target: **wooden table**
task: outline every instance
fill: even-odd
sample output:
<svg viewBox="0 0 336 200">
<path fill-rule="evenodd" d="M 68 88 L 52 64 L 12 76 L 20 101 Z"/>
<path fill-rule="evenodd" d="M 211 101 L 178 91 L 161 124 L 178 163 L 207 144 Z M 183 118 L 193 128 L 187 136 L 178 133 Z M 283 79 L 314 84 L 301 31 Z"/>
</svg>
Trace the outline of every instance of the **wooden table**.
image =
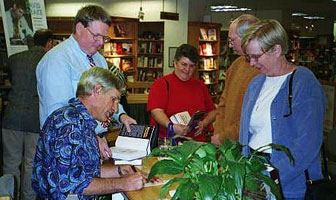
<svg viewBox="0 0 336 200">
<path fill-rule="evenodd" d="M 128 192 L 124 192 L 123 195 L 125 199 L 130 200 L 158 200 L 160 197 L 160 188 L 165 184 L 162 184 L 153 186 L 147 187 L 145 187 L 140 190 Z M 149 172 L 151 168 L 158 159 L 156 158 L 144 158 L 143 160 L 143 164 L 141 167 L 137 167 L 139 168 L 143 171 L 147 173 L 149 173 Z M 158 177 L 161 179 L 164 180 L 169 180 L 178 176 L 168 175 L 163 175 Z M 170 188 L 171 191 L 177 187 L 177 183 Z M 171 197 L 168 193 L 164 198 L 171 199 Z"/>
</svg>

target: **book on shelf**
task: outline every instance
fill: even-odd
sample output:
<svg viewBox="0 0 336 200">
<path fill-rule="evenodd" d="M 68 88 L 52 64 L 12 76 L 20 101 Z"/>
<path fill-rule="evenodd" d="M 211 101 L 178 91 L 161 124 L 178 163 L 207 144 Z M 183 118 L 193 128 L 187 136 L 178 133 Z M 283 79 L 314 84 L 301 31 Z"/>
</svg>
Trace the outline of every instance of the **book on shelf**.
<svg viewBox="0 0 336 200">
<path fill-rule="evenodd" d="M 151 126 L 135 124 L 130 124 L 131 131 L 128 133 L 124 124 L 121 128 L 119 134 L 115 143 L 115 146 L 110 148 L 112 152 L 112 158 L 122 160 L 132 161 L 138 159 L 140 159 L 148 155 L 151 151 L 151 149 L 156 147 L 157 145 L 158 130 L 157 126 Z"/>
<path fill-rule="evenodd" d="M 127 33 L 126 32 L 126 24 L 115 24 L 114 27 L 114 32 L 116 37 L 125 37 Z"/>
<path fill-rule="evenodd" d="M 200 28 L 200 33 L 201 39 L 206 40 L 208 40 L 207 33 L 205 29 L 204 28 Z"/>
<path fill-rule="evenodd" d="M 196 111 L 191 117 L 188 111 L 184 111 L 175 114 L 170 117 L 171 122 L 175 124 L 180 124 L 189 126 L 189 130 L 193 130 L 204 117 L 206 113 L 202 111 Z"/>
<path fill-rule="evenodd" d="M 208 32 L 208 39 L 211 40 L 215 40 L 213 41 L 217 40 L 216 33 L 216 29 L 209 29 Z"/>
</svg>

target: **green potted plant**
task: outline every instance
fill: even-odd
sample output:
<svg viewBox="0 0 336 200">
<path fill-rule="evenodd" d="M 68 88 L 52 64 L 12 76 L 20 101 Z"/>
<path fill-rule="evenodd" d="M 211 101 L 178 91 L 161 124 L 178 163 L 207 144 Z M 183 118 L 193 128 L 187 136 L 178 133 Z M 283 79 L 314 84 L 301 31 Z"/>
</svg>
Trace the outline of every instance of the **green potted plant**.
<svg viewBox="0 0 336 200">
<path fill-rule="evenodd" d="M 271 178 L 262 173 L 266 168 L 269 163 L 265 157 L 255 154 L 258 149 L 247 157 L 241 154 L 241 145 L 237 142 L 229 140 L 225 140 L 222 145 L 218 146 L 206 143 L 198 143 L 194 141 L 186 141 L 180 146 L 172 147 L 167 150 L 162 150 L 158 148 L 152 151 L 151 156 L 165 156 L 169 159 L 160 160 L 153 165 L 149 174 L 149 180 L 156 175 L 165 174 L 173 175 L 182 174 L 182 176 L 170 180 L 161 188 L 160 197 L 164 197 L 173 183 L 178 183 L 175 193 L 171 199 L 191 200 L 195 199 L 199 200 L 222 199 L 245 199 L 249 198 L 243 192 L 247 190 L 256 192 L 260 187 L 260 183 L 263 182 L 268 185 L 277 199 L 281 199 L 281 194 L 279 188 Z M 271 148 L 285 152 L 292 162 L 293 158 L 288 149 L 280 145 L 272 144 L 260 148 Z"/>
</svg>

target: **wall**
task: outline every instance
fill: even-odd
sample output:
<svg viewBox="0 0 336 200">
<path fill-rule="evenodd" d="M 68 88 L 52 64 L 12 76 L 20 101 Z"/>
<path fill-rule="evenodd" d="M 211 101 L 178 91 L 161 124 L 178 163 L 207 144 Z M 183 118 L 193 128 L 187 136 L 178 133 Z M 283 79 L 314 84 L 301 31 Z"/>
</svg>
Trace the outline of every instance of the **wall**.
<svg viewBox="0 0 336 200">
<path fill-rule="evenodd" d="M 143 0 L 142 3 L 143 12 L 145 13 L 143 21 L 165 21 L 164 39 L 165 43 L 164 54 L 164 75 L 170 72 L 174 69 L 168 67 L 168 51 L 169 47 L 175 47 L 187 42 L 187 32 L 188 14 L 188 10 L 189 0 L 178 0 L 177 11 L 179 14 L 179 21 L 165 20 L 160 20 L 160 11 L 162 11 L 163 1 L 159 0 Z M 99 5 L 104 7 L 110 15 L 124 17 L 137 18 L 138 13 L 140 9 L 140 0 L 92 0 L 90 1 L 76 0 L 76 2 L 70 3 L 66 0 L 45 0 L 47 16 L 75 16 L 78 9 L 85 5 L 90 4 L 94 4 Z M 176 0 L 164 0 L 164 12 L 176 12 Z"/>
</svg>

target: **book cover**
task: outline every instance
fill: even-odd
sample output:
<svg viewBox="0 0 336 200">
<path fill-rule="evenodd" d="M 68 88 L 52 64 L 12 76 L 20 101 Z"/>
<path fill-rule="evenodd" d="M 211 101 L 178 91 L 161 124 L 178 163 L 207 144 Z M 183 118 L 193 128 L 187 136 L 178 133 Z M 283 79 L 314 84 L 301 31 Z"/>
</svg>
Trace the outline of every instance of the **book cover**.
<svg viewBox="0 0 336 200">
<path fill-rule="evenodd" d="M 180 124 L 189 126 L 189 129 L 190 131 L 193 130 L 204 117 L 206 113 L 201 111 L 196 111 L 191 117 L 188 111 L 184 111 L 175 114 L 170 117 L 171 122 L 172 122 L 175 124 Z"/>
<path fill-rule="evenodd" d="M 127 132 L 126 127 L 125 125 L 122 126 L 119 133 L 119 136 L 130 137 L 135 138 L 146 139 L 150 141 L 150 145 L 151 149 L 155 148 L 157 146 L 158 128 L 157 126 L 153 126 L 137 124 L 132 124 L 130 125 L 131 131 L 129 132 Z"/>
<path fill-rule="evenodd" d="M 208 39 L 211 40 L 217 40 L 216 33 L 216 29 L 209 29 L 208 32 Z"/>
<path fill-rule="evenodd" d="M 200 31 L 201 39 L 206 40 L 208 40 L 207 33 L 205 29 L 204 28 L 200 28 Z"/>
</svg>

